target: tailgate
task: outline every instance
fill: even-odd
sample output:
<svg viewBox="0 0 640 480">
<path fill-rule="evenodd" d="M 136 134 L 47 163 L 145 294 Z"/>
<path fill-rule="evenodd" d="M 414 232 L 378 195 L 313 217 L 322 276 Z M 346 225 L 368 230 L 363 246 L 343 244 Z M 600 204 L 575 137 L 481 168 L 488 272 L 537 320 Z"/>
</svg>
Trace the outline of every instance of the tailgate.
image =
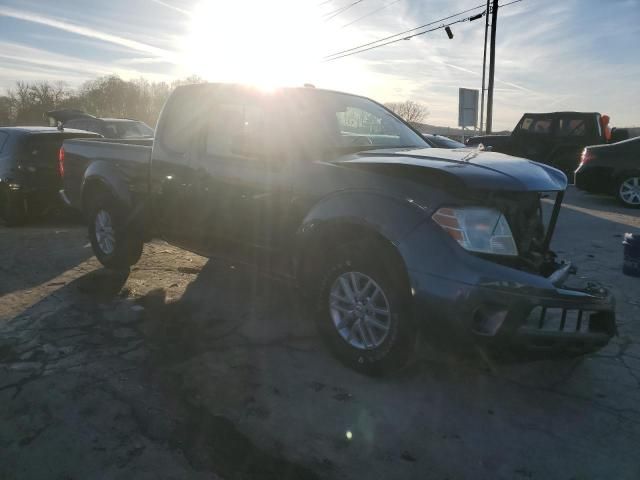
<svg viewBox="0 0 640 480">
<path fill-rule="evenodd" d="M 28 188 L 43 189 L 57 189 L 61 184 L 61 179 L 58 170 L 58 153 L 63 140 L 61 135 L 30 135 L 22 146 L 19 158 L 19 167 L 23 173 L 25 186 Z"/>
</svg>

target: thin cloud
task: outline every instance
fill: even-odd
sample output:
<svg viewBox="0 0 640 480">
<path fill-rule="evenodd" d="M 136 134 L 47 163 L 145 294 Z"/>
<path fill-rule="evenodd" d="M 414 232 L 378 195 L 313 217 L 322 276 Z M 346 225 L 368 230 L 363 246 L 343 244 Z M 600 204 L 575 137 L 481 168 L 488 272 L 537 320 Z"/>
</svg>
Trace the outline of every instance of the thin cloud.
<svg viewBox="0 0 640 480">
<path fill-rule="evenodd" d="M 109 34 L 95 29 L 82 26 L 30 12 L 23 11 L 5 7 L 0 7 L 0 16 L 8 17 L 43 25 L 79 35 L 126 47 L 132 50 L 171 59 L 174 55 L 168 51 L 140 42 L 115 35 Z"/>
<path fill-rule="evenodd" d="M 0 57 L 3 61 L 5 75 L 10 75 L 12 70 L 14 79 L 23 78 L 22 73 L 27 72 L 44 72 L 47 76 L 63 74 L 81 79 L 86 79 L 98 75 L 107 75 L 116 74 L 125 78 L 135 78 L 141 75 L 138 71 L 114 65 L 106 65 L 88 61 L 79 58 L 61 54 L 56 54 L 47 51 L 10 42 L 0 42 Z M 170 78 L 166 75 L 153 75 L 157 77 Z M 7 68 L 11 64 L 14 68 Z"/>
<path fill-rule="evenodd" d="M 183 14 L 190 17 L 191 16 L 191 12 L 171 4 L 165 2 L 161 0 L 149 0 L 149 1 L 160 5 L 165 7 Z"/>
<path fill-rule="evenodd" d="M 495 78 L 495 81 L 511 87 L 518 90 L 534 94 L 540 94 L 526 87 L 510 82 L 502 80 Z M 477 72 L 473 71 L 463 67 L 444 62 L 442 62 L 445 66 L 477 76 L 481 75 Z"/>
</svg>

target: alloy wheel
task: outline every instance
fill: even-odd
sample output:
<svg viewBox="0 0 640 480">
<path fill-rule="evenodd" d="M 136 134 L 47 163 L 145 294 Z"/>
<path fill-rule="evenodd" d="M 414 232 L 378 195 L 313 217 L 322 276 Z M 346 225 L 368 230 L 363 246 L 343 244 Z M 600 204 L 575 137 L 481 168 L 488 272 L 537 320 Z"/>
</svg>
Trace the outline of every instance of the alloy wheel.
<svg viewBox="0 0 640 480">
<path fill-rule="evenodd" d="M 624 203 L 631 205 L 636 206 L 640 205 L 640 177 L 630 177 L 623 181 L 620 186 L 619 193 L 620 197 Z"/>
<path fill-rule="evenodd" d="M 368 275 L 358 272 L 344 272 L 334 282 L 330 290 L 329 301 L 329 309 L 332 320 L 336 329 L 342 338 L 353 347 L 363 350 L 370 350 L 379 347 L 386 340 L 391 328 L 391 311 L 387 297 L 381 287 Z"/>
<path fill-rule="evenodd" d="M 106 255 L 111 255 L 115 250 L 115 235 L 111 215 L 105 210 L 99 210 L 96 215 L 95 220 L 95 234 L 97 242 L 102 252 Z"/>
</svg>

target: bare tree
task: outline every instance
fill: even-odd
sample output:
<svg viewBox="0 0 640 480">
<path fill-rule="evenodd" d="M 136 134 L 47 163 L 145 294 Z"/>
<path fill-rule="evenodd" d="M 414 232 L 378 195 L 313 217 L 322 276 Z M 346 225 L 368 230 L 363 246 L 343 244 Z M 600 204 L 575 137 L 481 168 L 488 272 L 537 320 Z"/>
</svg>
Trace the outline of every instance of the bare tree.
<svg viewBox="0 0 640 480">
<path fill-rule="evenodd" d="M 426 106 L 411 100 L 407 100 L 403 102 L 393 102 L 385 103 L 385 107 L 392 111 L 397 115 L 404 119 L 407 123 L 414 124 L 420 123 L 423 120 L 429 115 L 429 111 Z"/>
<path fill-rule="evenodd" d="M 0 125 L 19 124 L 45 124 L 45 111 L 61 108 L 78 109 L 99 117 L 123 117 L 141 120 L 153 126 L 156 122 L 162 108 L 171 91 L 177 86 L 190 83 L 200 83 L 205 81 L 195 75 L 182 80 L 176 80 L 170 84 L 165 82 L 151 82 L 143 78 L 135 80 L 124 80 L 115 75 L 111 75 L 87 81 L 79 89 L 71 89 L 63 82 L 42 81 L 31 83 L 20 81 L 16 82 L 15 87 L 8 90 L 6 96 L 0 96 Z"/>
<path fill-rule="evenodd" d="M 13 111 L 11 98 L 7 96 L 0 96 L 0 126 L 5 126 L 13 124 Z"/>
</svg>

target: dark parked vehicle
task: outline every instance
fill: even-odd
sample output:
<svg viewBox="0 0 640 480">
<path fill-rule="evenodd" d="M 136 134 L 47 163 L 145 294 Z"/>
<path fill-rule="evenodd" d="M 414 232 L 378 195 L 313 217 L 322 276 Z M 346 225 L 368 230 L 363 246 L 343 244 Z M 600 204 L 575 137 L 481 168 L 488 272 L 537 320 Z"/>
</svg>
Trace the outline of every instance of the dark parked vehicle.
<svg viewBox="0 0 640 480">
<path fill-rule="evenodd" d="M 575 183 L 577 188 L 595 193 L 601 193 L 613 195 L 623 204 L 629 207 L 640 208 L 640 136 L 628 140 L 606 145 L 589 146 L 583 150 L 579 167 L 575 173 Z"/>
<path fill-rule="evenodd" d="M 81 111 L 75 110 L 58 110 L 47 112 L 47 115 L 52 123 L 60 122 L 62 127 L 67 128 L 83 130 L 97 133 L 106 138 L 117 139 L 153 138 L 154 134 L 154 130 L 143 122 L 136 120 L 117 118 L 98 118 Z"/>
<path fill-rule="evenodd" d="M 602 130 L 600 114 L 595 112 L 588 113 L 578 112 L 556 112 L 552 113 L 525 113 L 510 135 L 489 135 L 472 137 L 467 140 L 466 145 L 475 146 L 481 143 L 487 148 L 491 147 L 492 151 L 504 153 L 530 159 L 556 167 L 570 176 L 576 170 L 582 149 L 587 146 L 606 143 L 605 136 Z M 617 131 L 617 136 L 624 135 L 624 131 Z"/>
<path fill-rule="evenodd" d="M 591 284 L 582 289 L 564 284 L 572 265 L 558 261 L 549 247 L 567 181 L 563 173 L 548 166 L 496 153 L 468 149 L 450 150 L 430 148 L 421 135 L 381 105 L 363 97 L 311 88 L 287 89 L 266 93 L 238 86 L 213 84 L 178 87 L 164 106 L 152 148 L 101 141 L 72 140 L 64 143 L 65 158 L 64 198 L 87 214 L 89 235 L 97 258 L 107 267 L 126 268 L 137 261 L 144 241 L 156 236 L 203 255 L 225 257 L 251 263 L 295 281 L 310 298 L 321 333 L 336 354 L 348 364 L 363 371 L 383 371 L 405 364 L 412 353 L 419 329 L 451 337 L 461 333 L 492 346 L 584 352 L 604 346 L 615 332 L 613 299 L 606 290 Z M 542 196 L 556 197 L 551 215 L 543 214 Z"/>
<path fill-rule="evenodd" d="M 435 134 L 429 134 L 423 133 L 422 135 L 425 139 L 429 145 L 435 148 L 444 148 L 451 149 L 460 148 L 464 148 L 467 146 L 460 142 L 456 141 L 444 136 Z"/>
<path fill-rule="evenodd" d="M 75 138 L 96 138 L 100 135 L 87 132 L 72 130 L 61 132 L 55 128 L 43 127 L 1 127 L 0 132 L 0 216 L 8 226 L 18 225 L 31 215 L 41 214 L 53 207 L 62 205 L 59 200 L 58 192 L 62 184 L 58 163 L 59 150 L 64 139 Z"/>
</svg>

